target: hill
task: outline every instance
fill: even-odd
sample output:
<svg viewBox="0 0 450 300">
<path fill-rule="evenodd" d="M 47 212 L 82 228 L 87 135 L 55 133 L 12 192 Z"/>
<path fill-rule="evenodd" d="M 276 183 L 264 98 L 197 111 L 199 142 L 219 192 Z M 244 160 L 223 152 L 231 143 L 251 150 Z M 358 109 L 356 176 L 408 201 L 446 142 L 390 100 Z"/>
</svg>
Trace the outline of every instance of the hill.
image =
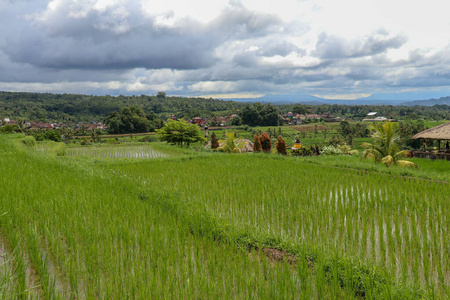
<svg viewBox="0 0 450 300">
<path fill-rule="evenodd" d="M 70 123 L 98 121 L 102 121 L 111 113 L 119 110 L 119 108 L 126 106 L 132 106 L 142 108 L 146 114 L 153 112 L 165 120 L 171 114 L 175 114 L 179 117 L 191 118 L 197 116 L 212 116 L 218 114 L 231 114 L 238 108 L 245 104 L 232 101 L 200 98 L 172 97 L 147 95 L 135 96 L 109 96 L 111 95 L 100 96 L 72 94 L 33 93 L 15 92 L 0 92 L 0 118 L 24 118 L 29 120 Z"/>
<path fill-rule="evenodd" d="M 448 97 L 442 97 L 438 99 L 420 100 L 408 102 L 403 102 L 402 105 L 411 106 L 419 105 L 420 106 L 424 106 L 443 105 L 450 105 L 450 96 L 446 96 Z"/>
<path fill-rule="evenodd" d="M 299 103 L 307 105 L 324 105 L 322 104 L 337 105 L 392 105 L 411 106 L 418 105 L 429 106 L 447 104 L 445 105 L 450 105 L 450 97 L 442 97 L 438 99 L 428 99 L 420 98 L 424 96 L 417 93 L 399 93 L 401 94 L 388 93 L 374 94 L 368 97 L 360 98 L 352 100 L 344 99 L 327 99 L 318 97 L 303 93 L 299 93 L 297 94 L 270 94 L 257 98 L 235 98 L 232 100 L 239 102 L 250 102 L 271 103 L 277 105 Z"/>
</svg>

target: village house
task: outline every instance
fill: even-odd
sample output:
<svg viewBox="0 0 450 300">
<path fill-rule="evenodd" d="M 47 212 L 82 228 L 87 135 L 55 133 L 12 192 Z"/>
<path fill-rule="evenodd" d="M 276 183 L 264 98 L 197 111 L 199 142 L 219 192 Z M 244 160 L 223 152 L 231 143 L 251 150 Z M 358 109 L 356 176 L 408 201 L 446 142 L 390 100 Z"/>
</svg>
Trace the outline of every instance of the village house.
<svg viewBox="0 0 450 300">
<path fill-rule="evenodd" d="M 54 125 L 53 124 L 41 122 L 32 121 L 27 123 L 27 127 L 26 128 L 30 130 L 36 130 L 40 129 L 41 130 L 45 130 L 54 129 Z"/>
<path fill-rule="evenodd" d="M 203 122 L 203 119 L 200 117 L 195 117 L 191 119 L 191 123 L 194 124 L 196 124 L 201 126 Z"/>
<path fill-rule="evenodd" d="M 94 121 L 87 127 L 88 132 L 89 131 L 93 131 L 94 129 L 105 130 L 107 129 L 106 124 L 105 126 L 102 122 L 98 123 Z"/>
</svg>

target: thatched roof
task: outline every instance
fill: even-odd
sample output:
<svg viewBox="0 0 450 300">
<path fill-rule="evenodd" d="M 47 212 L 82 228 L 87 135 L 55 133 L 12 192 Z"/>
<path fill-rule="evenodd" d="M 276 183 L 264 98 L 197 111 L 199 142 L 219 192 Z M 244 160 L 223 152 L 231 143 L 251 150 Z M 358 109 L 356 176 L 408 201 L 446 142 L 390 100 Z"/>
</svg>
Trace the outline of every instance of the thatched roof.
<svg viewBox="0 0 450 300">
<path fill-rule="evenodd" d="M 413 139 L 424 139 L 445 140 L 450 140 L 450 122 L 443 124 L 426 130 L 418 133 L 411 138 Z"/>
</svg>

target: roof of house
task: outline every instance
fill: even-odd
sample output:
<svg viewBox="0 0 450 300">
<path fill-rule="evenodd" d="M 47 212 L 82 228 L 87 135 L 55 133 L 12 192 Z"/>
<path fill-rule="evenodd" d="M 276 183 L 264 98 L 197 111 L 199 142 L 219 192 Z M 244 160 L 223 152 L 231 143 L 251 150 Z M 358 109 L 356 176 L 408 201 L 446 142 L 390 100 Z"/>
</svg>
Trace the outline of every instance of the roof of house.
<svg viewBox="0 0 450 300">
<path fill-rule="evenodd" d="M 443 124 L 423 131 L 418 133 L 411 138 L 413 139 L 425 139 L 446 140 L 450 140 L 450 122 Z"/>
</svg>

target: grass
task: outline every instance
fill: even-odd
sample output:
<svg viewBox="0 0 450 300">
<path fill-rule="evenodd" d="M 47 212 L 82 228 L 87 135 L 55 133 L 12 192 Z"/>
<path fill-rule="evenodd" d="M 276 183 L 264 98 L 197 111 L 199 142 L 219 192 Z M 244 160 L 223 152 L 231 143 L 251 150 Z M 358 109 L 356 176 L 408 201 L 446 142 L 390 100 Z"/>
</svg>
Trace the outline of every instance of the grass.
<svg viewBox="0 0 450 300">
<path fill-rule="evenodd" d="M 343 290 L 333 291 L 325 285 L 316 291 L 316 281 L 320 284 L 326 278 L 315 276 L 301 265 L 298 271 L 287 263 L 274 264 L 261 252 L 254 249 L 251 253 L 244 249 L 217 242 L 205 229 L 211 227 L 190 218 L 198 216 L 214 225 L 214 219 L 209 219 L 202 208 L 184 207 L 180 214 L 180 200 L 172 190 L 161 187 L 155 190 L 144 184 L 136 185 L 136 181 L 117 174 L 110 174 L 99 169 L 87 161 L 53 157 L 36 152 L 22 152 L 12 151 L 11 137 L 0 136 L 0 161 L 3 168 L 8 171 L 8 176 L 0 177 L 0 206 L 8 213 L 0 219 L 1 230 L 13 249 L 20 249 L 18 256 L 23 260 L 16 263 L 17 276 L 1 292 L 13 291 L 12 298 L 32 298 L 31 292 L 14 292 L 29 289 L 26 283 L 27 271 L 30 267 L 35 271 L 34 279 L 39 287 L 34 293 L 41 298 L 219 298 L 288 298 L 302 294 L 307 299 L 316 294 L 326 297 L 343 297 Z M 13 289 L 14 285 L 26 289 Z M 25 257 L 29 259 L 29 265 L 24 261 Z"/>
<path fill-rule="evenodd" d="M 353 169 L 346 170 L 331 168 L 325 165 L 313 166 L 298 159 L 252 155 L 230 156 L 224 155 L 198 160 L 182 161 L 183 172 L 180 172 L 180 161 L 115 166 L 121 173 L 143 179 L 157 186 L 165 186 L 181 192 L 181 197 L 191 198 L 194 205 L 204 205 L 217 216 L 247 232 L 252 232 L 265 238 L 274 237 L 295 245 L 306 245 L 311 249 L 318 249 L 323 252 L 339 253 L 340 257 L 348 256 L 359 259 L 367 265 L 374 265 L 385 270 L 390 276 L 424 287 L 431 285 L 438 289 L 441 284 L 448 285 L 445 273 L 449 262 L 444 254 L 447 242 L 434 235 L 448 231 L 448 224 L 442 217 L 449 208 L 445 201 L 449 193 L 448 184 L 416 181 L 411 179 L 405 180 L 401 171 L 390 174 L 374 169 L 374 173 L 358 172 Z M 446 175 L 430 171 L 430 178 L 440 179 Z M 423 252 L 418 256 L 414 256 L 418 246 Z M 354 158 L 348 157 L 348 166 L 355 162 Z M 417 221 L 422 227 L 414 227 Z M 397 260 L 402 257 L 407 261 Z M 445 289 L 439 292 L 447 293 Z"/>
<path fill-rule="evenodd" d="M 445 176 L 445 165 L 426 161 L 410 174 L 349 156 L 300 158 L 261 154 L 231 155 L 198 151 L 152 142 L 151 147 L 167 156 L 156 159 L 132 160 L 91 157 L 55 157 L 33 150 L 14 151 L 11 136 L 0 136 L 0 162 L 9 175 L 0 177 L 0 204 L 8 213 L 0 219 L 0 228 L 13 249 L 21 249 L 20 257 L 27 256 L 36 272 L 36 279 L 40 286 L 38 293 L 41 297 L 122 298 L 227 298 L 317 298 L 352 299 L 356 297 L 404 299 L 426 297 L 448 297 L 449 260 L 447 256 L 449 227 L 448 184 L 402 177 L 407 176 L 440 180 Z M 266 255 L 265 248 L 295 255 L 296 263 L 276 262 L 276 257 Z M 28 266 L 18 262 L 18 277 L 10 285 L 25 288 L 22 278 Z M 101 149 L 108 151 L 116 146 L 108 146 Z"/>
</svg>

